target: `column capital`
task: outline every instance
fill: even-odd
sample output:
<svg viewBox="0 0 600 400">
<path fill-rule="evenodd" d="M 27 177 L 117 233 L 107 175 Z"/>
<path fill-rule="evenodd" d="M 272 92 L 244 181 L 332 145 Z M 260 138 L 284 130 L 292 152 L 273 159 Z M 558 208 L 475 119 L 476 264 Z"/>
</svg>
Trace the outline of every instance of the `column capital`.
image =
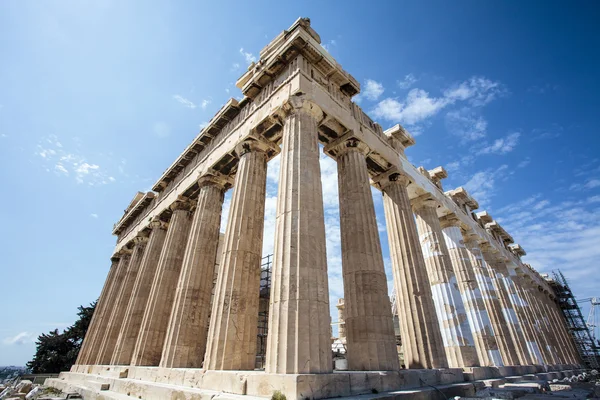
<svg viewBox="0 0 600 400">
<path fill-rule="evenodd" d="M 159 217 L 155 217 L 151 220 L 150 224 L 150 228 L 153 229 L 158 229 L 167 230 L 168 226 L 168 222 L 162 221 Z"/>
<path fill-rule="evenodd" d="M 131 256 L 133 250 L 130 248 L 124 246 L 120 250 L 119 248 L 118 255 L 119 255 L 121 259 L 128 258 Z"/>
<path fill-rule="evenodd" d="M 455 227 L 462 228 L 463 224 L 456 214 L 452 213 L 450 213 L 440 218 L 440 224 L 442 228 L 442 229 L 450 227 Z"/>
<path fill-rule="evenodd" d="M 173 211 L 181 210 L 190 211 L 192 204 L 188 198 L 179 195 L 178 199 L 169 206 L 170 210 Z"/>
<path fill-rule="evenodd" d="M 425 194 L 411 200 L 411 205 L 414 211 L 427 207 L 434 208 L 437 208 L 438 204 L 438 203 L 429 193 L 425 193 Z"/>
<path fill-rule="evenodd" d="M 211 172 L 203 174 L 199 177 L 197 181 L 199 188 L 206 186 L 215 186 L 224 191 L 225 190 L 230 187 L 233 186 L 234 180 L 231 176 L 225 175 L 218 172 Z"/>
<path fill-rule="evenodd" d="M 276 145 L 269 141 L 257 135 L 255 136 L 250 136 L 235 146 L 235 152 L 238 157 L 242 157 L 243 155 L 253 151 L 265 153 L 272 157 L 280 152 L 280 148 Z"/>
<path fill-rule="evenodd" d="M 290 96 L 285 104 L 281 107 L 280 112 L 282 118 L 286 118 L 292 115 L 300 113 L 305 113 L 310 115 L 319 121 L 323 119 L 324 115 L 322 109 L 317 105 L 302 95 Z"/>
<path fill-rule="evenodd" d="M 136 236 L 132 239 L 135 246 L 145 246 L 147 243 L 149 239 L 150 238 L 146 235 L 142 235 L 144 234 Z"/>
<path fill-rule="evenodd" d="M 114 255 L 110 257 L 110 259 L 112 263 L 116 263 L 120 260 L 120 256 L 119 253 L 118 253 L 114 254 Z"/>
<path fill-rule="evenodd" d="M 371 179 L 373 182 L 380 190 L 384 190 L 391 185 L 396 184 L 401 185 L 406 188 L 410 182 L 410 178 L 399 170 L 399 169 L 395 167 Z"/>
<path fill-rule="evenodd" d="M 331 157 L 337 158 L 349 152 L 355 151 L 364 154 L 366 157 L 370 152 L 370 148 L 366 144 L 355 137 L 353 137 L 353 133 L 350 132 L 341 138 L 332 142 L 326 146 L 325 145 L 324 152 L 333 156 Z"/>
</svg>

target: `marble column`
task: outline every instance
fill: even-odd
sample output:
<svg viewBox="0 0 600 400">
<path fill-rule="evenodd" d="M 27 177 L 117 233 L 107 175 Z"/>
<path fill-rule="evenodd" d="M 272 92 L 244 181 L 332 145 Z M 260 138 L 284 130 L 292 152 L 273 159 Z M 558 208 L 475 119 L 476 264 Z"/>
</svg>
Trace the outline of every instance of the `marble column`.
<svg viewBox="0 0 600 400">
<path fill-rule="evenodd" d="M 494 250 L 488 243 L 482 243 L 482 253 L 484 257 L 494 289 L 498 297 L 506 325 L 505 325 L 510 335 L 511 341 L 515 351 L 517 359 L 512 361 L 514 365 L 531 365 L 531 360 L 526 346 L 523 342 L 524 335 L 519 321 L 504 284 L 504 279 L 510 279 L 506 270 L 504 275 L 502 272 L 506 269 L 504 262 L 499 259 Z"/>
<path fill-rule="evenodd" d="M 191 222 L 190 203 L 185 198 L 176 201 L 170 206 L 172 213 L 163 248 L 159 260 L 142 321 L 139 334 L 132 358 L 132 365 L 139 366 L 158 366 L 160 361 L 178 281 L 181 270 L 185 247 L 189 235 Z"/>
<path fill-rule="evenodd" d="M 559 308 L 556 302 L 547 297 L 547 295 L 540 290 L 538 290 L 538 295 L 543 306 L 550 321 L 549 322 L 563 346 L 565 363 L 573 365 L 582 365 L 581 357 L 574 344 L 573 339 L 567 328 L 565 318 L 562 312 Z"/>
<path fill-rule="evenodd" d="M 185 251 L 182 269 L 179 279 L 160 365 L 165 368 L 200 368 L 205 354 L 210 307 L 219 239 L 219 231 L 221 219 L 221 214 L 227 180 L 213 175 L 208 175 L 200 178 L 198 184 L 200 188 L 190 234 Z"/>
<path fill-rule="evenodd" d="M 338 338 L 344 342 L 345 342 L 346 338 L 345 323 L 345 314 L 344 310 L 345 306 L 343 297 L 338 299 L 338 303 L 336 306 L 338 310 Z"/>
<path fill-rule="evenodd" d="M 266 184 L 267 154 L 259 141 L 247 141 L 235 147 L 239 162 L 234 185 L 223 247 L 222 264 L 216 283 L 204 364 L 204 368 L 210 370 L 253 370 L 255 366 L 258 324 L 261 255 L 263 234 Z"/>
<path fill-rule="evenodd" d="M 271 283 L 266 359 L 266 372 L 290 374 L 313 373 L 332 373 L 331 337 L 325 230 L 318 139 L 318 122 L 323 116 L 317 107 L 301 99 L 293 99 L 289 104 L 284 120 L 276 219 L 274 256 Z"/>
<path fill-rule="evenodd" d="M 102 311 L 106 306 L 108 295 L 114 282 L 114 279 L 119 261 L 119 257 L 113 257 L 111 260 L 111 265 L 102 290 L 97 302 L 94 314 L 93 315 L 76 362 L 76 365 L 86 365 L 89 361 L 89 355 L 91 350 L 92 344 L 95 340 L 101 321 L 101 317 Z"/>
<path fill-rule="evenodd" d="M 394 282 L 404 356 L 405 366 L 412 369 L 439 368 L 448 368 L 448 364 L 429 282 L 415 222 L 407 190 L 409 179 L 405 176 L 397 173 L 393 173 L 377 181 L 382 191 Z"/>
<path fill-rule="evenodd" d="M 503 282 L 507 291 L 509 298 L 518 317 L 523 334 L 522 338 L 525 342 L 531 364 L 543 365 L 544 363 L 539 344 L 532 326 L 531 321 L 528 317 L 526 310 L 528 305 L 519 294 L 516 286 L 517 286 L 519 278 L 513 268 L 508 268 L 505 263 L 501 263 L 504 267 L 500 271 L 504 277 Z"/>
<path fill-rule="evenodd" d="M 102 310 L 100 316 L 97 333 L 90 353 L 86 364 L 91 365 L 97 365 L 102 343 L 107 331 L 110 316 L 115 307 L 116 301 L 126 275 L 131 253 L 131 249 L 124 248 L 119 251 L 119 257 L 120 257 L 113 283 L 108 294 L 106 305 Z"/>
<path fill-rule="evenodd" d="M 133 239 L 134 245 L 124 280 L 119 292 L 116 298 L 114 307 L 108 320 L 105 334 L 98 355 L 96 364 L 101 365 L 105 365 L 110 364 L 115 348 L 116 343 L 122 326 L 129 299 L 131 298 L 132 290 L 138 274 L 139 268 L 146 246 L 148 240 L 148 236 L 138 236 Z"/>
<path fill-rule="evenodd" d="M 498 294 L 492 283 L 488 267 L 485 262 L 477 240 L 478 236 L 475 234 L 466 234 L 465 243 L 474 271 L 475 278 L 478 283 L 487 312 L 491 322 L 494 333 L 494 337 L 496 341 L 504 363 L 506 365 L 519 365 L 518 357 L 504 316 Z"/>
<path fill-rule="evenodd" d="M 541 311 L 539 307 L 539 303 L 536 298 L 537 286 L 527 275 L 520 273 L 520 284 L 516 286 L 520 293 L 520 297 L 528 304 L 526 311 L 532 321 L 533 328 L 545 360 L 546 364 L 551 365 L 560 364 L 558 357 L 558 348 L 554 334 L 549 328 L 547 324 L 547 318 Z"/>
<path fill-rule="evenodd" d="M 334 150 L 337 158 L 340 214 L 341 241 L 345 307 L 345 321 L 347 340 L 347 357 L 349 370 L 399 370 L 399 363 L 387 284 L 373 200 L 369 180 L 366 158 L 368 150 L 365 144 L 355 139 L 351 139 L 338 144 Z"/>
<path fill-rule="evenodd" d="M 458 286 L 458 282 L 449 257 L 449 252 L 442 231 L 441 225 L 436 212 L 437 204 L 434 200 L 424 197 L 413 200 L 413 209 L 416 215 L 416 221 L 423 253 L 431 287 L 438 320 L 446 353 L 450 367 L 462 367 L 479 366 L 480 364 L 465 309 Z"/>
<path fill-rule="evenodd" d="M 111 365 L 129 365 L 131 362 L 136 343 L 140 330 L 144 314 L 158 265 L 160 257 L 166 237 L 168 224 L 156 218 L 150 224 L 151 230 L 145 252 L 141 261 L 138 274 L 132 289 L 131 294 L 123 320 L 111 362 Z"/>
<path fill-rule="evenodd" d="M 481 366 L 504 366 L 496 339 L 490 318 L 485 306 L 484 300 L 475 275 L 475 271 L 470 259 L 461 230 L 460 221 L 455 215 L 449 214 L 440 220 L 443 236 L 449 253 L 449 257 L 457 279 L 458 286 L 464 305 L 468 321 L 474 340 Z"/>
</svg>

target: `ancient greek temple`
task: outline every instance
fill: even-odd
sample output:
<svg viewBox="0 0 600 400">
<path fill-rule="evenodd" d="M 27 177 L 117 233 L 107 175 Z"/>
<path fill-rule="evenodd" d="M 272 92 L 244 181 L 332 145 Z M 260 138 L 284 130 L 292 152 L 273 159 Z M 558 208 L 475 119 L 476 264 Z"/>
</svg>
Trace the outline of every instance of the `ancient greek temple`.
<svg viewBox="0 0 600 400">
<path fill-rule="evenodd" d="M 400 124 L 385 131 L 351 100 L 361 90 L 358 82 L 327 53 L 308 19 L 299 19 L 260 51 L 260 57 L 237 82 L 244 99 L 230 99 L 164 173 L 149 192 L 137 194 L 111 232 L 118 237 L 108 275 L 75 367 L 48 382 L 57 388 L 75 390 L 91 399 L 182 399 L 271 397 L 278 390 L 290 400 L 353 396 L 366 393 L 435 394 L 431 386 L 448 393 L 469 393 L 478 383 L 510 376 L 563 376 L 581 368 L 581 360 L 547 280 L 520 259 L 526 253 L 488 212 L 478 210 L 478 202 L 462 188 L 444 191 L 441 181 L 448 175 L 442 167 L 428 170 L 411 165 L 404 151 L 416 141 Z M 339 335 L 344 337 L 347 370 L 334 370 L 320 158 L 320 151 L 337 161 L 344 297 Z M 260 289 L 267 163 L 279 154 L 280 168 L 269 302 L 261 308 Z M 371 187 L 382 192 L 390 251 L 403 358 L 400 362 Z M 268 313 L 264 370 L 256 368 L 259 312 Z M 220 234 L 224 193 L 232 190 L 226 230 Z"/>
</svg>

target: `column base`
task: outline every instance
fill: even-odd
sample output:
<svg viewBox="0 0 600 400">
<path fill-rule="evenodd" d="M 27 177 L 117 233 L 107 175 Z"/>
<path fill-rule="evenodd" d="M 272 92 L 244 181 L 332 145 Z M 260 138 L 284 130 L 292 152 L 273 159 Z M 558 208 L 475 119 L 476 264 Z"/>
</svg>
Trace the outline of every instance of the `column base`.
<svg viewBox="0 0 600 400">
<path fill-rule="evenodd" d="M 454 368 L 448 369 L 385 371 L 347 371 L 324 374 L 268 374 L 262 371 L 207 371 L 200 369 L 118 366 L 90 366 L 80 365 L 72 367 L 71 372 L 64 372 L 57 378 L 47 380 L 46 385 L 65 391 L 76 391 L 91 399 L 122 399 L 126 396 L 148 400 L 171 398 L 176 394 L 186 399 L 209 399 L 216 395 L 221 399 L 234 398 L 239 395 L 246 395 L 245 399 L 260 398 L 270 398 L 277 389 L 290 400 L 318 399 L 354 396 L 364 394 L 379 394 L 384 397 L 386 393 L 406 394 L 408 398 L 428 398 L 435 395 L 432 386 L 446 393 L 456 395 L 471 395 L 490 380 L 519 381 L 518 377 L 496 378 L 488 374 L 527 372 L 535 370 L 535 366 Z M 554 377 L 570 376 L 578 371 L 569 370 L 552 373 Z M 537 375 L 524 373 L 520 380 L 530 380 Z M 549 373 L 540 373 L 538 378 L 543 379 Z M 472 374 L 473 381 L 467 380 L 467 374 Z"/>
</svg>

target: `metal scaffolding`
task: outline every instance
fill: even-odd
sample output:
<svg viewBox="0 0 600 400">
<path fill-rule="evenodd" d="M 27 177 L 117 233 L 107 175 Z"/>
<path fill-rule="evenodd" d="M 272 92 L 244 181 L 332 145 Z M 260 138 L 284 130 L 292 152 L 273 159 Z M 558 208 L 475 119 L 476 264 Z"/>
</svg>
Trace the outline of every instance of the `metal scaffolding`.
<svg viewBox="0 0 600 400">
<path fill-rule="evenodd" d="M 265 359 L 267 342 L 268 324 L 269 302 L 271 283 L 272 259 L 274 255 L 270 254 L 262 258 L 260 277 L 260 292 L 259 305 L 258 322 L 257 345 L 257 351 L 255 367 L 257 369 L 265 369 Z"/>
<path fill-rule="evenodd" d="M 590 332 L 589 328 L 578 304 L 568 284 L 567 280 L 559 269 L 553 272 L 553 279 L 549 279 L 549 282 L 553 288 L 557 297 L 558 302 L 566 321 L 569 332 L 584 363 L 589 368 L 598 369 L 600 360 L 600 348 Z"/>
</svg>

